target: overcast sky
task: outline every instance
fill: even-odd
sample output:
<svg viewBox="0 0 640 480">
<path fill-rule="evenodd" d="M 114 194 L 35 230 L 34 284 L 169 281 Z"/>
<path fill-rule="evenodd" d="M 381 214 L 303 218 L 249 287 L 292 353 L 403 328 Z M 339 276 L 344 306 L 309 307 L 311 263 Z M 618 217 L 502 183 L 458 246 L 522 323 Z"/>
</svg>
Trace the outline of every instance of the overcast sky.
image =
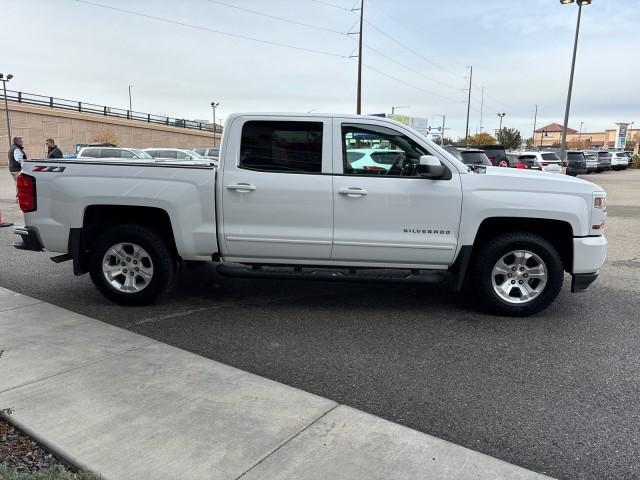
<svg viewBox="0 0 640 480">
<path fill-rule="evenodd" d="M 1 0 L 4 20 L 0 33 L 0 72 L 15 74 L 11 89 L 123 108 L 128 107 L 128 85 L 133 85 L 133 110 L 196 119 L 211 119 L 210 101 L 219 101 L 218 117 L 241 111 L 355 112 L 357 64 L 354 58 L 357 36 L 344 34 L 356 30 L 357 12 L 349 11 L 357 0 L 89 0 L 94 3 L 170 20 L 182 25 L 71 0 Z M 483 128 L 492 132 L 498 126 L 497 112 L 506 112 L 504 125 L 520 129 L 525 137 L 531 135 L 535 105 L 539 106 L 538 126 L 562 120 L 566 98 L 577 6 L 561 4 L 558 0 L 365 0 L 363 99 L 363 113 L 390 112 L 392 106 L 410 106 L 396 112 L 441 122 L 435 115 L 445 113 L 452 137 L 465 133 L 467 65 L 474 65 L 470 130 L 474 133 L 480 126 L 481 86 L 486 88 Z M 640 122 L 640 0 L 594 0 L 592 5 L 584 7 L 570 124 L 575 129 L 584 121 L 584 132 L 613 127 L 615 122 Z M 319 27 L 313 28 L 247 12 L 251 10 Z M 215 31 L 257 39 L 269 44 L 222 34 Z M 272 44 L 295 46 L 300 50 Z"/>
</svg>

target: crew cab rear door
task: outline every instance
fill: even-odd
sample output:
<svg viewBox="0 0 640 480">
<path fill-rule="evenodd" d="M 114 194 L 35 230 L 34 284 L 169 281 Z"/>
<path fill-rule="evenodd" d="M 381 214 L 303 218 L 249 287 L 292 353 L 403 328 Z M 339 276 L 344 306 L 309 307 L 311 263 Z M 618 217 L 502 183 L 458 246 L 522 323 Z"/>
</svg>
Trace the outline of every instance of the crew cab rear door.
<svg viewBox="0 0 640 480">
<path fill-rule="evenodd" d="M 335 118 L 334 126 L 334 242 L 332 260 L 394 266 L 409 265 L 444 267 L 452 262 L 457 245 L 462 199 L 460 175 L 443 157 L 439 157 L 450 171 L 446 179 L 432 180 L 416 176 L 416 166 L 421 155 L 438 155 L 422 143 L 420 139 L 409 131 L 385 122 L 368 119 L 359 120 Z M 378 152 L 402 152 L 395 156 L 389 156 L 386 164 L 355 158 L 363 154 L 373 159 Z"/>
<path fill-rule="evenodd" d="M 223 199 L 220 207 L 225 260 L 249 263 L 256 260 L 283 263 L 290 260 L 329 260 L 331 255 L 333 224 L 332 169 L 332 124 L 330 118 L 314 117 L 241 116 L 234 119 L 227 125 L 228 135 L 223 146 L 222 182 L 217 184 L 222 190 L 217 197 Z"/>
</svg>

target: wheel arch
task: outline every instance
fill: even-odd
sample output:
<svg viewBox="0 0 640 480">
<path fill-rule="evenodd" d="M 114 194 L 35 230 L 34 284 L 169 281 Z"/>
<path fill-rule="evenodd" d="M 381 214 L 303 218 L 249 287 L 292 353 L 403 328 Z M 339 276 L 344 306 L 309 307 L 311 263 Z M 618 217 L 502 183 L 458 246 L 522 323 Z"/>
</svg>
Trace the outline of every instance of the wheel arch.
<svg viewBox="0 0 640 480">
<path fill-rule="evenodd" d="M 72 228 L 69 237 L 69 252 L 73 257 L 74 274 L 80 275 L 88 272 L 88 259 L 91 252 L 91 247 L 94 242 L 101 234 L 118 225 L 132 224 L 148 228 L 156 233 L 166 242 L 167 246 L 177 260 L 179 255 L 170 216 L 165 210 L 156 207 L 111 205 L 89 205 L 84 211 L 82 228 Z"/>
</svg>

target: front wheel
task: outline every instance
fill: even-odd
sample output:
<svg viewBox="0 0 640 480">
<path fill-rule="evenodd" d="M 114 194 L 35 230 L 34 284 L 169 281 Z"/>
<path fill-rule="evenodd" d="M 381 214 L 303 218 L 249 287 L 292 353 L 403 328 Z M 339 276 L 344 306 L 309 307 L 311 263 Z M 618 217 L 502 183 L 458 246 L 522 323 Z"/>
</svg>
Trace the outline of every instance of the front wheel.
<svg viewBox="0 0 640 480">
<path fill-rule="evenodd" d="M 95 286 L 104 296 L 117 303 L 125 305 L 141 305 L 150 303 L 166 290 L 173 276 L 174 270 L 173 257 L 164 240 L 152 230 L 134 225 L 121 225 L 107 231 L 99 237 L 93 246 L 90 258 L 90 275 Z"/>
<path fill-rule="evenodd" d="M 563 263 L 555 247 L 541 236 L 525 232 L 502 235 L 490 240 L 477 250 L 472 270 L 472 284 L 480 305 L 491 313 L 510 316 L 528 316 L 544 310 L 555 300 L 562 286 L 564 273 Z"/>
</svg>

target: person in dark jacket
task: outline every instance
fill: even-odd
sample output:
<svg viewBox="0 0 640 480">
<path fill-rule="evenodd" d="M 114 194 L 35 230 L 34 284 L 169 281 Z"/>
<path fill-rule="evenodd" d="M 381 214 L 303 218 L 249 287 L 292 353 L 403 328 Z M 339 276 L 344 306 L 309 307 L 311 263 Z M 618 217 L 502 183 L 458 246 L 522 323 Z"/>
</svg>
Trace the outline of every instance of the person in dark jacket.
<svg viewBox="0 0 640 480">
<path fill-rule="evenodd" d="M 48 149 L 47 158 L 51 159 L 62 158 L 63 158 L 63 154 L 59 147 L 55 145 L 55 141 L 50 138 L 46 140 L 46 144 Z"/>
<path fill-rule="evenodd" d="M 17 182 L 17 178 L 22 169 L 22 162 L 27 159 L 27 155 L 24 151 L 23 145 L 23 141 L 22 137 L 14 137 L 12 145 L 8 153 L 9 166 L 9 170 L 15 182 Z"/>
</svg>

